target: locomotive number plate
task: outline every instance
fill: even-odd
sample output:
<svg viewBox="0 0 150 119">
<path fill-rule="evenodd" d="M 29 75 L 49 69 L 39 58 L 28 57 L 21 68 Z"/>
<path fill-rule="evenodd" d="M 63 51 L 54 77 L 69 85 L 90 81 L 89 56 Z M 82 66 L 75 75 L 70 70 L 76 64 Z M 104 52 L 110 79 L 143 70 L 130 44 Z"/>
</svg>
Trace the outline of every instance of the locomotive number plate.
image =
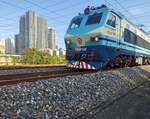
<svg viewBox="0 0 150 119">
<path fill-rule="evenodd" d="M 75 51 L 79 51 L 78 52 L 82 51 L 86 51 L 88 49 L 86 48 L 75 48 Z"/>
</svg>

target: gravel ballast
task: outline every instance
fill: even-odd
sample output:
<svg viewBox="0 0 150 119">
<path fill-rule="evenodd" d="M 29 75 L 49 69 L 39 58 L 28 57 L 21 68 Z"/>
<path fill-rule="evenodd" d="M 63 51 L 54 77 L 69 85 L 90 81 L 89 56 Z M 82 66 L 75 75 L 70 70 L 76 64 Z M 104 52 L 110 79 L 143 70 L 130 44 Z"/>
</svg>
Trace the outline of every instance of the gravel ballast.
<svg viewBox="0 0 150 119">
<path fill-rule="evenodd" d="M 33 82 L 26 82 L 14 85 L 4 86 L 0 86 L 0 119 L 6 119 L 4 118 L 11 119 L 66 119 L 70 119 L 75 118 L 80 115 L 83 114 L 100 104 L 103 106 L 106 102 L 110 102 L 112 101 L 121 95 L 123 95 L 131 89 L 144 82 L 150 79 L 150 66 L 139 66 L 141 67 L 136 67 L 120 69 L 108 71 L 99 72 L 76 76 L 70 76 L 59 78 L 53 78 L 46 80 L 39 81 Z"/>
</svg>

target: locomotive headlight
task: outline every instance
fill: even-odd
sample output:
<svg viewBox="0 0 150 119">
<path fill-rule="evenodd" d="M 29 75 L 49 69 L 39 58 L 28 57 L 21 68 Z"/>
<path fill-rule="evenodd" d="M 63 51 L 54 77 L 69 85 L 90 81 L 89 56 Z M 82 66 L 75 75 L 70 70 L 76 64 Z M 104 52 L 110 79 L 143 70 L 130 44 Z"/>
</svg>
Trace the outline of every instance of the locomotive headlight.
<svg viewBox="0 0 150 119">
<path fill-rule="evenodd" d="M 70 40 L 67 40 L 66 43 L 69 44 L 70 44 Z"/>
<path fill-rule="evenodd" d="M 91 37 L 91 41 L 95 41 L 95 42 L 99 41 L 99 37 Z"/>
<path fill-rule="evenodd" d="M 97 37 L 95 37 L 94 40 L 97 41 L 100 39 Z"/>
</svg>

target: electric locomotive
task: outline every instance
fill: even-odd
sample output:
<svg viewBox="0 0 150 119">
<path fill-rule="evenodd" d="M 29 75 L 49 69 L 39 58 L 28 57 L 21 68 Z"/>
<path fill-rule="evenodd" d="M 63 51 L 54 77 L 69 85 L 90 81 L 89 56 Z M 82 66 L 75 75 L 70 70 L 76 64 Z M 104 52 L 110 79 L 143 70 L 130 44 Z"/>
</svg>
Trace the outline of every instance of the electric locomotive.
<svg viewBox="0 0 150 119">
<path fill-rule="evenodd" d="M 140 64 L 140 65 L 145 64 L 150 64 L 150 38 L 144 31 L 140 29 L 135 25 L 130 22 L 120 13 L 110 8 L 105 5 L 100 5 L 102 6 L 94 7 L 89 7 L 89 6 L 85 9 L 83 14 L 80 13 L 72 19 L 65 36 L 66 54 L 66 58 L 68 61 L 67 67 L 77 68 L 82 69 L 93 69 L 93 70 L 102 68 L 108 66 L 112 67 L 117 66 L 131 65 Z"/>
</svg>

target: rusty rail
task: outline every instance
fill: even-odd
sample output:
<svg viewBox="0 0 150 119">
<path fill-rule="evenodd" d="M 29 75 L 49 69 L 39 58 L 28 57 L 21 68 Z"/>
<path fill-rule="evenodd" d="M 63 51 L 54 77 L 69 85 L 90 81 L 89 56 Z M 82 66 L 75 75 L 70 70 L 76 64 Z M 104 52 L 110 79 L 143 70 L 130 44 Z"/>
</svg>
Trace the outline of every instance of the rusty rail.
<svg viewBox="0 0 150 119">
<path fill-rule="evenodd" d="M 7 70 L 11 69 L 9 70 L 14 69 L 19 69 L 32 68 L 50 68 L 61 67 L 65 67 L 65 65 L 63 64 L 60 64 L 56 65 L 18 65 L 12 66 L 14 65 L 8 66 L 10 65 L 6 66 L 8 65 L 2 66 L 0 66 L 0 70 Z"/>
<path fill-rule="evenodd" d="M 23 82 L 30 82 L 40 80 L 44 80 L 49 78 L 60 77 L 68 76 L 73 75 L 79 75 L 89 73 L 92 71 L 88 71 L 82 70 L 83 71 L 71 70 L 66 70 L 64 67 L 64 70 L 60 71 L 43 72 L 29 73 L 25 74 L 27 73 L 21 74 L 13 74 L 0 76 L 0 86 L 5 85 L 9 85 L 18 83 Z"/>
<path fill-rule="evenodd" d="M 69 76 L 76 75 L 80 75 L 84 74 L 91 73 L 99 71 L 108 71 L 118 69 L 120 68 L 106 68 L 94 71 L 88 70 L 81 70 L 77 69 L 73 70 L 68 69 L 67 70 L 65 66 L 60 66 L 61 68 L 58 70 L 56 70 L 54 67 L 50 67 L 53 69 L 55 69 L 55 70 L 54 70 L 47 72 L 37 72 L 31 73 L 17 74 L 1 75 L 0 78 L 0 86 L 4 85 L 17 84 L 15 83 L 26 82 L 30 82 L 40 80 L 44 80 L 49 78 L 60 77 Z M 58 66 L 57 66 L 58 69 L 60 67 Z M 34 68 L 36 68 L 35 66 Z M 43 68 L 45 68 L 44 66 Z"/>
</svg>

